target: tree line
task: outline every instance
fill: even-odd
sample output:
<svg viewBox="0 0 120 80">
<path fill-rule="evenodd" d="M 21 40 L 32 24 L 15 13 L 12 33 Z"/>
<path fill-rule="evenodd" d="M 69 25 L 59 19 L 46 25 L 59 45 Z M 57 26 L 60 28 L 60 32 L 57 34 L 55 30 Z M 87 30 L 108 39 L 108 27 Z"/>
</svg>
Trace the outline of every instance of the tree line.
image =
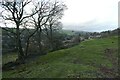
<svg viewBox="0 0 120 80">
<path fill-rule="evenodd" d="M 42 43 L 43 37 L 47 38 L 47 39 L 49 43 L 51 51 L 52 50 L 54 50 L 54 41 L 55 39 L 54 34 L 57 34 L 54 32 L 56 32 L 60 29 L 61 29 L 62 24 L 59 20 L 62 18 L 64 11 L 65 10 L 67 9 L 66 5 L 62 2 L 58 1 L 48 0 L 33 0 L 35 1 L 29 0 L 23 0 L 19 1 L 15 0 L 12 2 L 5 0 L 6 1 L 2 1 L 1 5 L 0 3 L 2 9 L 0 18 L 1 17 L 3 21 L 3 22 L 6 27 L 2 27 L 2 29 L 12 34 L 12 35 L 13 36 L 9 35 L 12 39 L 15 42 L 18 55 L 18 59 L 17 57 L 16 62 L 20 63 L 24 63 L 25 59 L 28 55 L 28 52 L 31 40 L 35 36 L 37 41 L 39 53 L 42 53 Z M 9 29 L 9 25 L 11 24 L 15 27 L 13 29 Z M 26 45 L 22 46 L 22 39 L 26 39 L 24 40 L 27 42 L 23 43 Z M 25 34 L 25 32 L 27 33 L 24 37 L 21 35 Z M 42 35 L 45 34 L 44 36 Z M 24 51 L 23 49 L 24 46 Z M 32 32 L 31 30 L 32 28 Z"/>
</svg>

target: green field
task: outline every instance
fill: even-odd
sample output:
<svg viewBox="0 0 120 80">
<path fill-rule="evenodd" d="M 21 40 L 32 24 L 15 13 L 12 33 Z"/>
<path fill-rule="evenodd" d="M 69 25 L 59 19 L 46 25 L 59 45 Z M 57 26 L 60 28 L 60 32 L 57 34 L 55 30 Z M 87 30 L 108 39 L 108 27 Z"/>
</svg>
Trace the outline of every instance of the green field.
<svg viewBox="0 0 120 80">
<path fill-rule="evenodd" d="M 105 38 L 101 39 L 97 39 L 89 40 L 82 42 L 78 45 L 67 49 L 63 49 L 61 50 L 49 53 L 46 55 L 40 56 L 26 64 L 21 65 L 14 70 L 6 71 L 3 72 L 3 78 L 41 78 L 69 78 L 67 77 L 74 78 L 112 78 L 118 76 L 117 70 L 118 68 L 118 37 L 114 36 L 114 37 Z M 15 55 L 11 56 L 7 54 L 8 55 L 3 55 L 3 63 L 7 63 L 9 61 L 15 60 L 16 56 Z"/>
</svg>

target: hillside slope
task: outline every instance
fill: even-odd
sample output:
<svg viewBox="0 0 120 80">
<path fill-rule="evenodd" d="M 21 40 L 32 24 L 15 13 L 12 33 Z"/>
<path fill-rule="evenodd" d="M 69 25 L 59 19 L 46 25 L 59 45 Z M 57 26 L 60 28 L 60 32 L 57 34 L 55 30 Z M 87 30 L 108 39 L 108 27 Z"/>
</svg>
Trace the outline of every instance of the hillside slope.
<svg viewBox="0 0 120 80">
<path fill-rule="evenodd" d="M 70 77 L 71 78 L 75 77 L 85 78 L 89 78 L 106 77 L 115 77 L 118 75 L 117 72 L 117 65 L 118 57 L 117 59 L 118 49 L 118 38 L 116 37 L 112 37 L 108 38 L 100 39 L 85 41 L 74 47 L 53 52 L 49 53 L 46 55 L 38 57 L 34 60 L 27 64 L 22 65 L 17 68 L 14 70 L 7 71 L 3 72 L 3 78 L 13 78 L 17 77 L 17 78 L 21 77 L 28 78 L 66 78 Z"/>
</svg>

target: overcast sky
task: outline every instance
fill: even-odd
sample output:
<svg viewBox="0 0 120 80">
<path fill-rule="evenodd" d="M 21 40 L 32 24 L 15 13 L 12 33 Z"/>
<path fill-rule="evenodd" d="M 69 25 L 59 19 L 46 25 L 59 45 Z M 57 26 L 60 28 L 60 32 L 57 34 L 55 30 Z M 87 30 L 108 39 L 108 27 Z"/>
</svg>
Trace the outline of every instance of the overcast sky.
<svg viewBox="0 0 120 80">
<path fill-rule="evenodd" d="M 66 4 L 68 9 L 64 12 L 64 15 L 61 21 L 62 21 L 63 25 L 63 29 L 75 30 L 82 31 L 88 31 L 97 32 L 95 31 L 99 32 L 107 30 L 112 30 L 118 28 L 118 3 L 120 0 L 61 0 Z"/>
<path fill-rule="evenodd" d="M 61 21 L 62 21 L 64 26 L 63 29 L 71 29 L 76 30 L 93 31 L 98 31 L 98 32 L 106 30 L 110 30 L 114 29 L 118 27 L 118 3 L 120 0 L 64 0 L 66 5 L 67 5 L 68 9 L 65 12 L 63 17 Z"/>
</svg>

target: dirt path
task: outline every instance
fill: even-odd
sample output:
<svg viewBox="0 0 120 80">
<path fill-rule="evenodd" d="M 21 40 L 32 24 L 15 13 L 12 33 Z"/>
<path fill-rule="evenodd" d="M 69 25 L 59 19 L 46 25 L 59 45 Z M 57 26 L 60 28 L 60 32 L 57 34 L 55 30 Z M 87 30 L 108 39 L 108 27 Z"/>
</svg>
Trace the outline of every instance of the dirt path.
<svg viewBox="0 0 120 80">
<path fill-rule="evenodd" d="M 113 66 L 112 68 L 108 68 L 104 66 L 102 66 L 100 67 L 100 71 L 104 73 L 103 74 L 108 76 L 109 77 L 113 77 L 113 78 L 118 76 L 118 60 L 117 56 L 114 56 L 118 53 L 118 49 L 108 48 L 107 47 L 104 51 L 105 55 L 110 62 L 112 62 Z"/>
</svg>

